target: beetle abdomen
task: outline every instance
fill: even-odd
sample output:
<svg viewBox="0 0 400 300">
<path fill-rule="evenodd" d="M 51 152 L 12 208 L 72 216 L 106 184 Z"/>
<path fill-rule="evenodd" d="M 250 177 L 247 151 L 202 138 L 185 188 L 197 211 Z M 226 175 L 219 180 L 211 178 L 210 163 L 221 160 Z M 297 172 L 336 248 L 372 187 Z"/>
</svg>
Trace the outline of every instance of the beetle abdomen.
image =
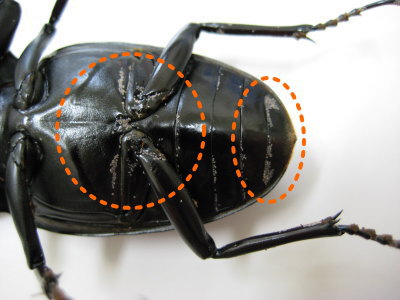
<svg viewBox="0 0 400 300">
<path fill-rule="evenodd" d="M 283 105 L 271 89 L 261 83 L 251 88 L 246 98 L 242 96 L 243 92 L 256 78 L 233 68 L 199 56 L 194 56 L 185 74 L 192 84 L 192 88 L 183 85 L 166 105 L 142 122 L 143 129 L 148 131 L 158 145 L 168 156 L 184 183 L 188 175 L 194 176 L 187 184 L 190 194 L 194 200 L 202 217 L 206 219 L 214 219 L 233 212 L 254 202 L 254 197 L 262 197 L 272 189 L 285 171 L 290 158 L 295 140 L 295 134 L 289 117 Z M 202 137 L 203 125 L 206 125 L 206 136 Z M 199 96 L 194 98 L 192 92 L 194 88 Z M 238 104 L 240 98 L 244 99 L 239 107 Z M 205 149 L 200 145 L 205 141 Z"/>
<path fill-rule="evenodd" d="M 193 55 L 188 67 L 183 71 L 192 84 L 192 88 L 187 87 L 182 80 L 177 90 L 165 104 L 142 120 L 132 120 L 124 109 L 124 95 L 129 92 L 128 76 L 134 75 L 135 89 L 140 89 L 147 81 L 152 71 L 153 63 L 146 58 L 120 57 L 103 65 L 99 64 L 74 86 L 68 98 L 60 120 L 56 116 L 60 99 L 73 78 L 90 63 L 113 53 L 140 51 L 151 53 L 157 57 L 162 49 L 150 47 L 124 44 L 84 44 L 62 49 L 43 63 L 47 77 L 44 98 L 24 114 L 26 130 L 36 140 L 42 142 L 44 158 L 32 186 L 33 195 L 37 208 L 36 212 L 39 225 L 55 231 L 85 234 L 97 234 L 126 232 L 135 233 L 164 230 L 170 225 L 159 205 L 146 209 L 146 203 L 157 201 L 145 177 L 139 167 L 132 162 L 127 164 L 130 169 L 121 170 L 121 137 L 131 130 L 139 130 L 149 135 L 155 144 L 167 157 L 195 201 L 201 218 L 206 222 L 221 218 L 253 203 L 255 197 L 263 196 L 274 186 L 285 170 L 289 161 L 294 142 L 294 133 L 288 116 L 282 104 L 269 88 L 261 84 L 253 88 L 240 107 L 236 105 L 243 92 L 255 78 L 238 70 L 203 57 Z M 62 154 L 68 165 L 60 165 L 54 137 L 54 123 L 60 121 L 60 144 L 64 146 Z M 77 187 L 71 181 L 71 177 L 62 174 L 67 166 L 80 183 Z M 123 210 L 124 205 L 145 207 L 139 210 Z M 129 175 L 127 183 L 121 183 L 122 171 Z M 194 88 L 200 96 L 194 100 L 192 92 Z M 81 184 L 88 190 L 86 194 L 79 188 Z M 99 205 L 99 199 L 104 200 L 108 205 Z M 206 128 L 206 136 L 202 136 L 203 124 Z M 96 195 L 96 201 L 90 198 L 89 194 Z M 186 182 L 189 173 L 193 178 Z M 232 133 L 236 139 L 232 143 Z M 250 197 L 249 190 L 255 195 Z M 232 154 L 232 145 L 236 153 Z M 205 147 L 200 147 L 203 140 Z"/>
</svg>

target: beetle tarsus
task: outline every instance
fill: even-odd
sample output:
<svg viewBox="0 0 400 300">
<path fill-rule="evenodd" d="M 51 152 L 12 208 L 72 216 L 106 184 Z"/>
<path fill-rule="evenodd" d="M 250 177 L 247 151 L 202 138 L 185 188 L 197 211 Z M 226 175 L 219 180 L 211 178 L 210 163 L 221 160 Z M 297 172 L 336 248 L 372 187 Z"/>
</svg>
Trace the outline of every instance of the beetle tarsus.
<svg viewBox="0 0 400 300">
<path fill-rule="evenodd" d="M 355 235 L 365 238 L 363 239 L 371 240 L 375 241 L 383 245 L 387 245 L 395 248 L 400 249 L 400 240 L 397 240 L 393 239 L 392 235 L 386 234 L 382 234 L 380 235 L 376 234 L 375 230 L 362 227 L 361 229 L 357 224 L 352 224 L 350 225 L 339 225 L 337 226 L 341 232 L 346 233 L 351 235 Z"/>
<path fill-rule="evenodd" d="M 55 274 L 49 267 L 45 266 L 41 267 L 36 269 L 36 270 L 39 277 L 42 283 L 42 286 L 43 290 L 46 294 L 46 295 L 49 299 L 60 300 L 70 300 L 73 298 L 68 297 L 64 292 L 59 286 L 58 284 L 58 280 L 60 276 L 59 274 Z"/>
<path fill-rule="evenodd" d="M 366 10 L 385 5 L 400 5 L 400 0 L 384 0 L 380 1 L 374 2 L 359 8 L 353 9 L 352 11 L 343 14 L 334 19 L 328 21 L 324 23 L 320 23 L 311 27 L 310 33 L 312 31 L 324 30 L 328 27 L 335 27 L 339 24 L 337 23 L 345 22 L 349 20 L 349 18 L 356 16 L 360 16 L 362 12 L 366 11 Z"/>
</svg>

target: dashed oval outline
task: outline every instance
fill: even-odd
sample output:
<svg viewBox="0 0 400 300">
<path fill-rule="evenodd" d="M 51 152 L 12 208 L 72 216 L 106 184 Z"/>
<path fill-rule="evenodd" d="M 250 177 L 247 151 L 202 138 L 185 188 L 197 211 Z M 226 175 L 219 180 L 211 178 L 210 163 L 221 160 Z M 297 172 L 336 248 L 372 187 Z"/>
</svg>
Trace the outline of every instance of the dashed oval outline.
<svg viewBox="0 0 400 300">
<path fill-rule="evenodd" d="M 237 168 L 239 164 L 236 153 L 237 153 L 235 144 L 236 136 L 235 132 L 237 128 L 235 120 L 239 117 L 239 109 L 243 104 L 245 99 L 248 95 L 252 87 L 255 87 L 258 83 L 257 79 L 250 83 L 250 88 L 246 88 L 242 93 L 243 98 L 239 98 L 237 102 L 237 109 L 233 112 L 234 121 L 232 121 L 231 130 L 232 128 L 231 139 L 231 154 L 233 155 L 232 162 L 235 168 L 235 172 L 236 176 L 240 183 L 242 187 L 252 199 L 255 195 L 246 182 L 242 173 L 239 168 Z M 297 96 L 291 89 L 289 85 L 285 82 L 281 84 L 285 91 L 290 92 L 290 96 L 295 103 L 296 108 L 299 113 L 299 120 L 302 124 L 301 129 L 301 133 L 303 137 L 301 139 L 301 145 L 303 148 L 300 153 L 301 159 L 305 159 L 306 153 L 305 148 L 307 144 L 306 133 L 306 128 L 304 125 L 304 115 L 301 113 L 302 109 L 300 104 L 297 100 Z M 296 182 L 300 179 L 300 172 L 304 166 L 304 161 L 302 160 L 297 165 L 298 172 L 294 176 L 292 181 Z M 266 201 L 263 198 L 257 197 L 257 201 L 260 203 L 264 203 L 273 204 L 277 203 L 277 200 L 273 198 Z M 295 183 L 291 183 L 287 188 L 287 192 L 292 192 L 295 187 Z M 284 200 L 287 196 L 287 193 L 282 193 L 279 197 L 280 200 Z M 272 77 L 271 79 L 276 82 L 280 84 L 281 79 L 277 77 Z M 262 81 L 266 81 L 270 79 L 270 76 L 264 76 L 259 79 Z"/>
<path fill-rule="evenodd" d="M 78 187 L 81 192 L 89 198 L 104 206 L 108 206 L 114 209 L 120 209 L 120 205 L 99 198 L 95 195 L 89 192 L 85 187 L 79 184 L 79 180 L 73 176 L 72 171 L 67 167 L 67 163 L 65 159 L 62 155 L 63 149 L 59 143 L 61 139 L 61 135 L 58 131 L 61 127 L 62 122 L 59 121 L 62 115 L 62 108 L 66 102 L 66 97 L 70 95 L 72 91 L 72 87 L 78 83 L 80 78 L 86 74 L 97 65 L 120 57 L 128 57 L 133 54 L 129 51 L 120 53 L 113 53 L 108 56 L 101 57 L 97 62 L 92 62 L 88 64 L 87 69 L 83 69 L 78 72 L 78 77 L 74 77 L 71 81 L 69 86 L 65 89 L 64 94 L 59 103 L 59 108 L 56 112 L 57 121 L 53 124 L 56 131 L 54 134 L 55 141 L 57 141 L 56 150 L 59 155 L 59 161 L 64 168 L 64 170 L 67 176 L 71 177 L 71 182 Z M 161 198 L 156 201 L 147 203 L 145 206 L 141 205 L 123 205 L 121 209 L 127 211 L 132 210 L 140 210 L 153 207 L 157 204 L 162 204 L 168 199 L 172 198 L 176 195 L 176 191 L 179 191 L 185 188 L 185 183 L 181 183 L 176 189 L 172 191 L 166 196 Z M 206 146 L 205 138 L 207 134 L 207 126 L 204 122 L 201 126 L 201 133 L 202 139 L 199 147 L 200 149 L 199 153 L 197 154 L 196 161 L 193 165 L 190 173 L 185 176 L 185 182 L 189 182 L 193 178 L 193 174 L 198 170 L 199 163 L 202 159 L 203 155 L 202 151 Z M 175 72 L 180 79 L 184 79 L 184 74 L 180 71 L 176 69 L 174 65 L 167 63 L 164 59 L 156 58 L 151 54 L 135 51 L 132 56 L 137 57 L 144 57 L 151 60 L 155 59 L 158 63 L 167 65 L 168 69 Z M 196 104 L 199 110 L 201 110 L 203 106 L 198 93 L 192 86 L 192 84 L 187 78 L 184 82 L 187 87 L 191 89 L 192 96 L 196 99 Z M 202 110 L 199 115 L 201 121 L 205 121 L 206 117 L 205 113 Z"/>
</svg>

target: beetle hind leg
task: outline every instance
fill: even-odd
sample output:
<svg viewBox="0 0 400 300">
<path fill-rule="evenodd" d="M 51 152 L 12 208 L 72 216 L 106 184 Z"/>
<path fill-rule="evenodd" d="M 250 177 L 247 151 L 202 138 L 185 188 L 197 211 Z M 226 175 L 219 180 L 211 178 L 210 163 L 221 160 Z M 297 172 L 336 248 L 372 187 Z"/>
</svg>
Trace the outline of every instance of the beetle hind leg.
<svg viewBox="0 0 400 300">
<path fill-rule="evenodd" d="M 374 229 L 362 228 L 355 224 L 350 224 L 352 225 L 339 225 L 337 226 L 341 232 L 346 233 L 352 235 L 356 235 L 361 237 L 365 239 L 375 241 L 383 245 L 387 245 L 395 248 L 400 249 L 400 240 L 397 240 L 393 239 L 392 235 L 386 234 L 376 234 L 375 230 Z"/>
<path fill-rule="evenodd" d="M 282 231 L 260 235 L 248 238 L 231 243 L 222 247 L 217 250 L 213 258 L 228 258 L 261 250 L 266 250 L 270 248 L 293 242 L 316 238 L 334 236 L 340 236 L 346 233 L 352 235 L 357 235 L 366 239 L 375 241 L 383 245 L 387 245 L 395 248 L 400 249 L 400 240 L 394 240 L 392 236 L 387 234 L 377 235 L 373 229 L 358 228 L 360 227 L 356 224 L 346 225 L 336 225 L 339 221 L 338 217 L 341 212 L 340 212 L 335 215 L 314 223 L 307 225 L 302 225 L 297 227 Z"/>
<path fill-rule="evenodd" d="M 61 276 L 56 274 L 47 266 L 43 266 L 41 267 L 35 269 L 35 270 L 38 277 L 42 284 L 42 288 L 45 293 L 49 299 L 62 300 L 71 300 L 58 285 L 58 278 Z"/>
<path fill-rule="evenodd" d="M 64 300 L 69 299 L 61 290 L 58 286 L 58 277 L 46 264 L 44 255 L 38 235 L 33 212 L 33 205 L 30 199 L 28 186 L 32 171 L 35 161 L 34 157 L 36 156 L 34 143 L 29 140 L 23 133 L 16 133 L 11 140 L 11 150 L 7 162 L 5 183 L 8 206 L 14 222 L 22 243 L 29 268 L 35 270 L 41 283 L 43 290 L 49 299 L 55 299 Z"/>
<path fill-rule="evenodd" d="M 171 223 L 191 249 L 201 258 L 229 258 L 275 247 L 294 242 L 317 238 L 340 236 L 345 233 L 354 234 L 397 248 L 400 246 L 400 241 L 395 241 L 390 235 L 376 235 L 373 230 L 360 229 L 355 225 L 336 225 L 340 212 L 335 215 L 311 224 L 303 225 L 282 231 L 253 236 L 228 244 L 218 249 L 212 238 L 207 232 L 196 208 L 186 188 L 181 188 L 183 184 L 174 170 L 165 157 L 145 134 L 138 132 L 130 132 L 127 141 L 129 141 L 129 147 L 143 168 L 157 197 L 161 198 L 167 195 L 169 199 L 160 204 Z M 174 197 L 170 197 L 173 190 Z"/>
<path fill-rule="evenodd" d="M 339 221 L 337 218 L 341 212 L 338 213 L 338 214 L 328 217 L 317 222 L 306 225 L 303 225 L 282 231 L 264 234 L 243 239 L 226 245 L 220 248 L 214 253 L 213 258 L 229 258 L 261 250 L 266 250 L 278 246 L 293 242 L 316 238 L 335 236 L 339 236 L 343 234 L 335 224 Z"/>
</svg>

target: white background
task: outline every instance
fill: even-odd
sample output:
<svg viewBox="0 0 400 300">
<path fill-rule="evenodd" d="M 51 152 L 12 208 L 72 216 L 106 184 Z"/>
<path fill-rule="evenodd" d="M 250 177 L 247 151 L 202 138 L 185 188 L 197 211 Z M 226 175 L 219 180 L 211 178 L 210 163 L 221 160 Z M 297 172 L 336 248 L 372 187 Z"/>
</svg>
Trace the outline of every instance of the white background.
<svg viewBox="0 0 400 300">
<path fill-rule="evenodd" d="M 303 108 L 308 132 L 307 158 L 300 182 L 286 200 L 274 205 L 257 204 L 239 213 L 206 226 L 219 246 L 246 237 L 315 221 L 344 209 L 342 224 L 355 223 L 375 228 L 380 233 L 392 233 L 400 239 L 399 202 L 400 162 L 399 150 L 400 140 L 400 98 L 399 94 L 400 72 L 400 7 L 389 6 L 369 11 L 333 29 L 310 34 L 316 43 L 281 38 L 225 36 L 202 33 L 194 52 L 215 58 L 259 77 L 265 75 L 277 76 L 288 82 L 296 93 Z M 39 230 L 48 263 L 56 272 L 62 272 L 61 286 L 76 299 L 200 299 L 400 299 L 400 252 L 357 237 L 340 237 L 301 242 L 233 259 L 203 261 L 196 257 L 174 232 L 103 238 L 66 236 Z M 100 41 L 115 41 L 148 44 L 163 47 L 182 26 L 189 22 L 223 22 L 274 25 L 314 24 L 325 21 L 368 2 L 363 0 L 317 1 L 183 1 L 115 1 L 70 1 L 59 24 L 57 34 L 46 53 L 71 44 Z M 0 214 L 0 299 L 44 299 L 34 275 L 27 267 L 20 242 L 9 215 Z M 21 23 L 11 49 L 18 56 L 30 40 L 34 38 L 50 14 L 53 1 L 26 1 L 21 1 L 23 13 Z M 297 148 L 291 168 L 270 197 L 281 195 L 291 181 L 299 152 Z M 296 121 L 298 115 L 291 102 L 280 87 L 271 83 Z"/>
</svg>

